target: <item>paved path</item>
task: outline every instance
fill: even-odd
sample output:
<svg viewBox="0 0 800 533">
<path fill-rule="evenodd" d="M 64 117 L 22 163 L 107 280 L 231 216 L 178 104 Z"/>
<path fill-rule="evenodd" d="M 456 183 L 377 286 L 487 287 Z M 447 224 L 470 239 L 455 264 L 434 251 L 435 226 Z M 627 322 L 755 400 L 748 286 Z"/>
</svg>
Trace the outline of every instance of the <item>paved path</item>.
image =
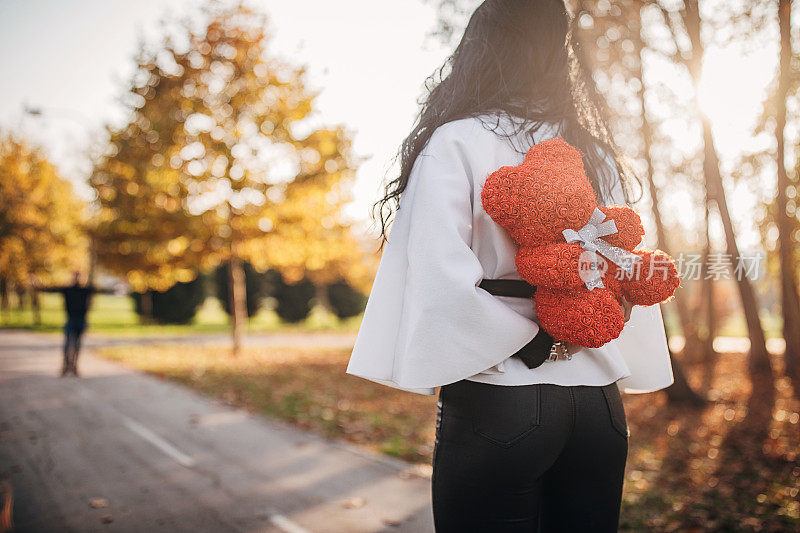
<svg viewBox="0 0 800 533">
<path fill-rule="evenodd" d="M 81 358 L 82 379 L 55 377 L 60 365 L 59 338 L 28 333 L 0 331 L 0 468 L 14 492 L 14 520 L 18 531 L 190 531 L 194 532 L 257 531 L 297 533 L 390 531 L 422 533 L 433 531 L 430 507 L 430 480 L 405 463 L 378 456 L 349 445 L 332 442 L 281 423 L 233 409 L 181 387 L 84 353 Z"/>
</svg>

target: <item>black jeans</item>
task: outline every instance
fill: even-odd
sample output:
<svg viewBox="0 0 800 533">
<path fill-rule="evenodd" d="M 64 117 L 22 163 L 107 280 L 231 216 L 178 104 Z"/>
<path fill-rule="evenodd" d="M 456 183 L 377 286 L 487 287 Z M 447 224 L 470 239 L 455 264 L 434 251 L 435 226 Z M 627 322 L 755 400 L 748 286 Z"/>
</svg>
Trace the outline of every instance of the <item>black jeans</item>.
<svg viewBox="0 0 800 533">
<path fill-rule="evenodd" d="M 80 350 L 81 342 L 81 338 L 86 328 L 86 322 L 84 318 L 69 317 L 64 327 L 65 338 L 64 349 L 64 356 L 62 373 L 72 372 L 77 374 L 77 361 Z"/>
<path fill-rule="evenodd" d="M 543 532 L 564 531 L 609 532 L 617 530 L 628 445 L 628 431 L 624 408 L 616 382 L 605 386 L 561 386 L 548 384 L 505 386 L 463 380 L 440 387 L 433 461 L 432 491 L 434 520 L 437 533 L 464 532 Z"/>
</svg>

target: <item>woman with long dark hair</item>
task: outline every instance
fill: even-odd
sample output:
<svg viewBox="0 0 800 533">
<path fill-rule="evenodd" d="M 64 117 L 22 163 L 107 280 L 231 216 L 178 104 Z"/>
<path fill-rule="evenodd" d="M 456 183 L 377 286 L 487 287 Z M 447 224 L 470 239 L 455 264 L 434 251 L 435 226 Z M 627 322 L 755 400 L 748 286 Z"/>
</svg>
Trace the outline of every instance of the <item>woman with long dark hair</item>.
<svg viewBox="0 0 800 533">
<path fill-rule="evenodd" d="M 432 483 L 434 521 L 437 531 L 615 531 L 618 523 L 629 433 L 620 393 L 656 391 L 673 383 L 659 306 L 639 308 L 620 301 L 629 320 L 619 338 L 599 348 L 555 349 L 552 338 L 539 327 L 531 295 L 534 289 L 520 278 L 514 261 L 517 248 L 509 236 L 482 208 L 480 193 L 486 177 L 499 167 L 518 165 L 531 146 L 558 135 L 581 151 L 586 172 L 601 204 L 623 204 L 630 201 L 628 192 L 635 180 L 622 161 L 603 118 L 602 103 L 581 63 L 581 51 L 570 30 L 571 19 L 562 0 L 485 0 L 472 15 L 460 43 L 432 81 L 415 125 L 400 149 L 400 175 L 387 185 L 385 195 L 376 205 L 380 216 L 383 252 L 347 372 L 400 389 L 432 396 L 439 387 Z M 387 219 L 396 211 L 389 233 Z"/>
</svg>

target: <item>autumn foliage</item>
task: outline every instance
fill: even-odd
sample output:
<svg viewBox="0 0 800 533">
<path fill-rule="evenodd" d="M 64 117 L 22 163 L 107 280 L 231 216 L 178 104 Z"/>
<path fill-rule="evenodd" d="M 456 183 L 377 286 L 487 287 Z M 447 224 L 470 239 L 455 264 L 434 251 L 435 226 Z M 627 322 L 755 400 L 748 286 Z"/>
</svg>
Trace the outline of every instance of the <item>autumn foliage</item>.
<svg viewBox="0 0 800 533">
<path fill-rule="evenodd" d="M 136 290 L 165 290 L 177 281 L 190 281 L 199 271 L 222 264 L 230 265 L 230 300 L 236 340 L 246 318 L 243 262 L 248 262 L 261 272 L 274 267 L 291 283 L 307 277 L 322 286 L 344 277 L 362 285 L 369 274 L 342 208 L 349 200 L 356 162 L 351 154 L 349 134 L 342 127 L 322 125 L 314 110 L 316 94 L 306 87 L 304 70 L 270 55 L 265 17 L 245 6 L 225 8 L 209 3 L 202 27 L 180 24 L 181 43 L 168 36 L 156 49 L 141 49 L 126 100 L 129 104 L 129 121 L 122 127 L 109 130 L 109 144 L 91 179 L 100 206 L 95 232 L 99 242 L 98 255 L 103 265 L 126 278 Z"/>
<path fill-rule="evenodd" d="M 87 243 L 83 235 L 85 216 L 83 204 L 75 194 L 72 185 L 60 176 L 56 168 L 40 149 L 10 134 L 0 136 L 0 278 L 4 283 L 21 287 L 29 287 L 33 279 L 46 283 L 64 282 L 69 273 L 70 269 L 86 266 Z"/>
</svg>

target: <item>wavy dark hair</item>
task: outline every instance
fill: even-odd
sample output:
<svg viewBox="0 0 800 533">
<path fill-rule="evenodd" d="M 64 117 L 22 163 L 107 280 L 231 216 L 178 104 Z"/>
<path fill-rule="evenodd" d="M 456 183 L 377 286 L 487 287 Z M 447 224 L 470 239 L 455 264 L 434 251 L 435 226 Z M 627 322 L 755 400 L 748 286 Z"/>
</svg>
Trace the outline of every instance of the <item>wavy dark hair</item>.
<svg viewBox="0 0 800 533">
<path fill-rule="evenodd" d="M 378 209 L 381 226 L 381 250 L 387 239 L 387 229 L 392 213 L 398 208 L 400 196 L 406 188 L 413 165 L 436 129 L 445 123 L 463 118 L 491 115 L 498 117 L 495 124 L 483 124 L 497 133 L 509 137 L 526 131 L 533 145 L 533 135 L 545 122 L 559 125 L 557 134 L 583 152 L 586 171 L 600 202 L 607 196 L 613 186 L 613 171 L 604 161 L 603 150 L 613 158 L 629 202 L 631 181 L 638 181 L 624 162 L 607 126 L 605 104 L 585 69 L 582 49 L 571 26 L 573 22 L 562 0 L 485 0 L 474 12 L 455 51 L 426 82 L 427 95 L 423 100 L 412 131 L 404 140 L 398 153 L 401 174 L 385 185 L 385 194 L 372 208 L 373 220 Z M 512 119 L 516 126 L 513 132 L 499 132 L 499 117 L 504 115 Z"/>
</svg>

